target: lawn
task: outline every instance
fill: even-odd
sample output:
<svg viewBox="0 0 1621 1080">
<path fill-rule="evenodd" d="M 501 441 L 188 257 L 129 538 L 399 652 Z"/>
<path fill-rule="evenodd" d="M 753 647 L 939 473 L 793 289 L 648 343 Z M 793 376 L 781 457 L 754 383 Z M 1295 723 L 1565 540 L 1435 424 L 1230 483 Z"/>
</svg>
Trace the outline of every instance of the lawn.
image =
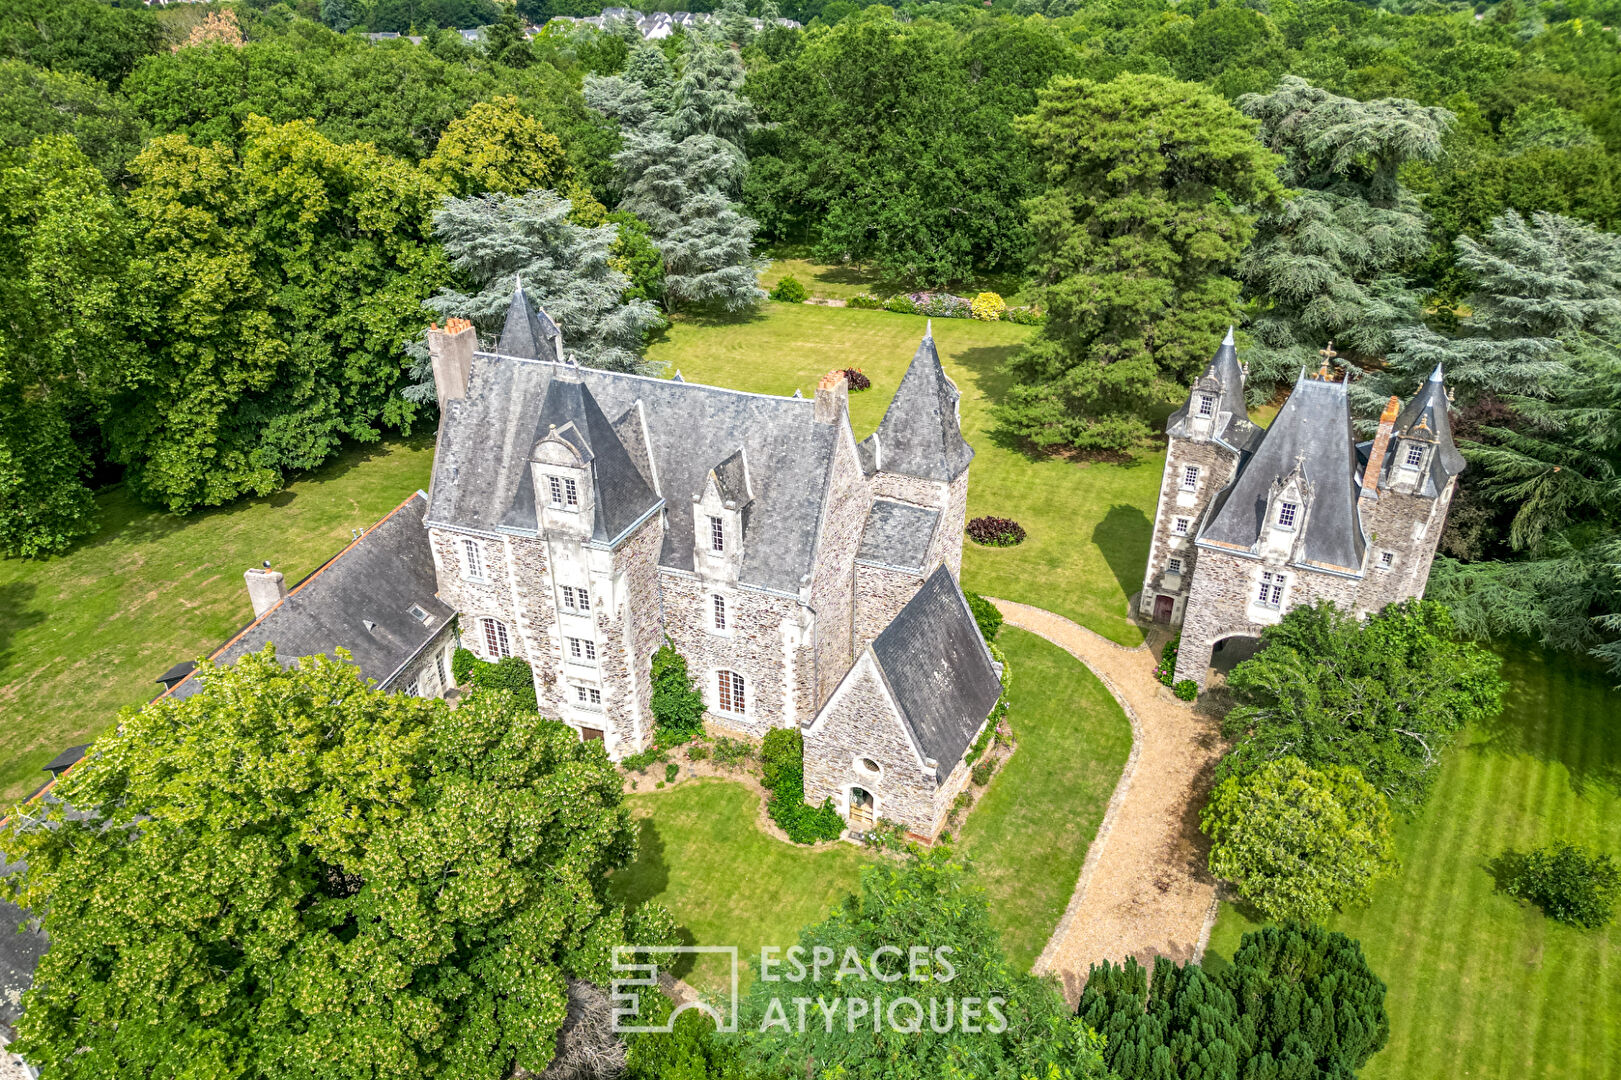
<svg viewBox="0 0 1621 1080">
<path fill-rule="evenodd" d="M 1507 653 L 1508 698 L 1503 716 L 1488 729 L 1470 732 L 1444 762 L 1435 793 L 1420 816 L 1397 831 L 1402 870 L 1379 888 L 1371 906 L 1336 917 L 1334 927 L 1361 941 L 1374 970 L 1389 984 L 1390 1043 L 1361 1074 L 1364 1080 L 1424 1080 L 1462 1077 L 1591 1080 L 1621 1076 L 1621 925 L 1596 933 L 1568 928 L 1496 891 L 1486 864 L 1504 852 L 1568 838 L 1621 856 L 1621 712 L 1608 678 L 1593 666 L 1557 654 L 1517 649 Z M 1209 946 L 1216 960 L 1229 956 L 1252 923 L 1225 904 Z"/>
<path fill-rule="evenodd" d="M 981 798 L 962 829 L 959 846 L 975 863 L 991 897 L 991 918 L 1001 931 L 1004 949 L 1015 967 L 1026 971 L 1041 952 L 1069 902 L 1087 852 L 1131 748 L 1131 727 L 1117 702 L 1091 672 L 1061 648 L 1033 634 L 1008 627 L 997 637 L 1012 670 L 1009 714 L 1019 748 Z"/>
<path fill-rule="evenodd" d="M 1130 749 L 1130 727 L 1118 704 L 1086 668 L 1067 653 L 1037 636 L 1009 628 L 999 638 L 1014 673 L 1009 713 L 1020 747 L 967 819 L 959 845 L 976 862 L 990 897 L 991 917 L 1015 966 L 1029 969 L 1067 906 L 1086 853 Z M 792 946 L 801 927 L 823 918 L 843 894 L 854 891 L 866 854 L 850 845 L 814 850 L 778 841 L 757 829 L 758 797 L 742 785 L 721 780 L 697 780 L 629 799 L 638 822 L 639 860 L 613 879 L 615 896 L 636 902 L 655 899 L 669 907 L 697 944 L 738 945 L 741 955 L 757 957 L 760 945 Z M 720 970 L 705 963 L 693 978 L 707 987 L 715 987 Z"/>
<path fill-rule="evenodd" d="M 1030 453 L 995 433 L 990 407 L 1008 388 L 1000 367 L 1027 339 L 1031 329 L 1010 324 L 935 319 L 934 334 L 945 368 L 962 392 L 961 417 L 965 436 L 976 451 L 969 484 L 969 516 L 994 515 L 1015 518 L 1028 530 L 1027 542 L 1015 548 L 984 548 L 966 542 L 962 578 L 974 590 L 1054 610 L 1117 642 L 1136 646 L 1143 636 L 1126 618 L 1127 598 L 1140 589 L 1164 454 L 1144 454 L 1124 464 L 1087 463 Z M 850 396 L 852 423 L 860 439 L 877 426 L 925 330 L 925 318 L 884 312 L 769 303 L 753 318 L 717 323 L 678 322 L 650 351 L 650 357 L 680 370 L 687 379 L 764 393 L 791 394 L 796 387 L 809 396 L 821 374 L 834 367 L 859 367 L 874 381 L 872 390 Z"/>
<path fill-rule="evenodd" d="M 176 662 L 209 652 L 252 618 L 242 573 L 266 558 L 295 583 L 349 543 L 352 528 L 368 527 L 428 482 L 432 438 L 348 450 L 335 461 L 275 495 L 181 517 L 140 505 L 120 487 L 101 494 L 102 527 L 64 556 L 44 561 L 0 560 L 0 803 L 24 796 L 48 778 L 39 768 L 67 746 L 88 741 L 113 724 L 121 706 L 142 703 L 159 691 L 153 679 Z"/>
<path fill-rule="evenodd" d="M 888 297 L 899 293 L 915 291 L 915 287 L 888 280 L 874 270 L 820 263 L 810 258 L 807 250 L 799 248 L 782 248 L 760 275 L 761 286 L 770 291 L 783 276 L 794 276 L 805 286 L 809 295 L 813 298 L 846 300 L 853 296 L 867 294 Z M 960 284 L 947 291 L 969 296 L 983 290 L 998 291 L 1011 305 L 1022 286 L 1020 278 L 1007 275 L 994 275 L 972 285 Z"/>
</svg>

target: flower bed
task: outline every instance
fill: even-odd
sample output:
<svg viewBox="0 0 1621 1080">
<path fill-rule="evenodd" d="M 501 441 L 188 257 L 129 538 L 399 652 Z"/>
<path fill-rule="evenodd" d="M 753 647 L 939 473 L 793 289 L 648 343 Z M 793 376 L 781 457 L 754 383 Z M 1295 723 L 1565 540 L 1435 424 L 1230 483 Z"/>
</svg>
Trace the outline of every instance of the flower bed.
<svg viewBox="0 0 1621 1080">
<path fill-rule="evenodd" d="M 966 531 L 969 538 L 975 542 L 985 546 L 1008 547 L 1022 543 L 1026 537 L 1025 529 L 1012 519 L 987 516 L 971 519 L 967 524 Z"/>
<path fill-rule="evenodd" d="M 847 301 L 848 308 L 884 310 L 896 313 L 927 316 L 933 318 L 976 318 L 986 321 L 1007 321 L 1022 325 L 1038 325 L 1046 319 L 1036 308 L 1028 306 L 1009 307 L 997 293 L 985 292 L 972 299 L 942 292 L 915 292 L 895 296 L 886 300 L 869 294 L 854 296 Z"/>
</svg>

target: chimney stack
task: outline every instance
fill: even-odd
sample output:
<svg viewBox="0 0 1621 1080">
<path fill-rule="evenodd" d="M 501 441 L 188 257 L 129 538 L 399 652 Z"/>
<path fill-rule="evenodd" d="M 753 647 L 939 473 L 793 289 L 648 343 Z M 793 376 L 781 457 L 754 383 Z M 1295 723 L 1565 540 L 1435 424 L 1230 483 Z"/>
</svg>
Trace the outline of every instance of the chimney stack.
<svg viewBox="0 0 1621 1080">
<path fill-rule="evenodd" d="M 255 620 L 262 618 L 266 613 L 287 597 L 288 591 L 283 576 L 280 572 L 270 569 L 270 564 L 267 560 L 261 568 L 250 568 L 244 575 L 251 603 L 253 607 Z"/>
<path fill-rule="evenodd" d="M 1400 409 L 1400 402 L 1397 396 L 1391 395 L 1380 417 L 1377 432 L 1370 448 L 1368 462 L 1363 475 L 1362 482 L 1363 495 L 1368 496 L 1376 492 L 1379 478 L 1395 423 Z"/>
<path fill-rule="evenodd" d="M 449 401 L 464 399 L 467 390 L 473 354 L 478 348 L 475 329 L 468 320 L 452 317 L 441 330 L 436 323 L 430 325 L 427 336 L 433 376 L 441 415 Z"/>
<path fill-rule="evenodd" d="M 837 369 L 827 373 L 821 377 L 816 390 L 814 402 L 814 418 L 817 423 L 834 424 L 848 409 L 848 380 L 843 369 Z"/>
</svg>

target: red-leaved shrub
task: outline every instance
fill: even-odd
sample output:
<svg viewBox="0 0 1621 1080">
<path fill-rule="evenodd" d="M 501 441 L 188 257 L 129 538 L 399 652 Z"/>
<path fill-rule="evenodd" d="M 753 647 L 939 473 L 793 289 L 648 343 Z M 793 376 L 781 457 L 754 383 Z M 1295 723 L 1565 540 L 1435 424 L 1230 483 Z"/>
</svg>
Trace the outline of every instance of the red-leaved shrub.
<svg viewBox="0 0 1621 1080">
<path fill-rule="evenodd" d="M 1015 520 L 997 517 L 985 516 L 972 519 L 967 523 L 966 531 L 969 538 L 979 544 L 990 546 L 1013 546 L 1022 542 L 1026 537 L 1026 531 Z"/>
</svg>

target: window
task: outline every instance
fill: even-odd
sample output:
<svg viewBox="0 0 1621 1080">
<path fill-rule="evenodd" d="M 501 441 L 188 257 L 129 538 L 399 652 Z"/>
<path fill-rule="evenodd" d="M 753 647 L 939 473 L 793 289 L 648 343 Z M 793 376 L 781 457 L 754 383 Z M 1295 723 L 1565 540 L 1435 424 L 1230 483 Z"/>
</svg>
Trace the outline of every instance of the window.
<svg viewBox="0 0 1621 1080">
<path fill-rule="evenodd" d="M 1404 459 L 1404 467 L 1414 469 L 1418 468 L 1423 458 L 1423 450 L 1422 446 L 1416 445 L 1410 445 L 1406 447 Z"/>
<path fill-rule="evenodd" d="M 1168 560 L 1167 565 L 1167 573 L 1178 575 L 1182 574 L 1182 559 L 1178 557 L 1173 557 Z"/>
<path fill-rule="evenodd" d="M 554 507 L 561 507 L 563 500 L 563 495 L 561 478 L 554 476 L 548 477 L 550 493 L 550 504 Z"/>
<path fill-rule="evenodd" d="M 1299 505 L 1291 502 L 1282 502 L 1279 507 L 1277 518 L 1277 525 L 1281 528 L 1294 528 Z"/>
<path fill-rule="evenodd" d="M 745 682 L 742 676 L 734 672 L 722 670 L 717 673 L 718 683 L 718 699 L 719 711 L 742 715 L 745 711 Z"/>
<path fill-rule="evenodd" d="M 469 539 L 462 539 L 462 546 L 465 577 L 471 580 L 481 581 L 485 579 L 485 574 L 482 547 L 479 542 Z"/>
<path fill-rule="evenodd" d="M 588 613 L 590 608 L 589 594 L 586 587 L 573 587 L 564 585 L 560 587 L 563 605 L 566 610 L 582 613 Z"/>
<path fill-rule="evenodd" d="M 723 552 L 725 548 L 724 529 L 722 518 L 714 516 L 709 516 L 711 547 L 714 552 Z"/>
<path fill-rule="evenodd" d="M 1183 517 L 1177 517 L 1173 519 L 1173 532 L 1175 535 L 1184 536 L 1188 534 L 1191 522 L 1189 518 Z"/>
<path fill-rule="evenodd" d="M 723 630 L 727 629 L 725 599 L 720 595 L 713 595 L 713 604 L 714 629 Z"/>
<path fill-rule="evenodd" d="M 582 663 L 594 663 L 596 659 L 595 643 L 591 639 L 567 638 L 570 660 Z"/>
<path fill-rule="evenodd" d="M 570 509 L 575 509 L 578 505 L 578 494 L 576 481 L 572 478 L 564 478 L 563 482 L 565 491 L 564 499 L 566 507 Z"/>
<path fill-rule="evenodd" d="M 1214 415 L 1214 409 L 1215 399 L 1207 395 L 1199 395 L 1197 401 L 1197 415 L 1201 417 L 1210 417 Z"/>
<path fill-rule="evenodd" d="M 435 670 L 437 674 L 439 686 L 443 686 L 447 684 L 447 679 L 445 662 L 443 653 L 440 653 L 435 656 Z"/>
<path fill-rule="evenodd" d="M 1275 609 L 1281 606 L 1281 599 L 1286 579 L 1285 574 L 1265 571 L 1261 575 L 1261 579 L 1257 601 L 1262 606 Z"/>
<path fill-rule="evenodd" d="M 507 629 L 504 623 L 498 620 L 486 617 L 482 622 L 487 655 L 494 658 L 504 658 L 512 655 Z"/>
<path fill-rule="evenodd" d="M 1378 563 L 1378 568 L 1387 570 L 1392 568 L 1394 563 L 1394 552 L 1388 551 L 1384 551 L 1379 554 Z"/>
<path fill-rule="evenodd" d="M 418 621 L 425 624 L 429 617 L 427 612 L 418 605 L 413 604 L 408 610 L 409 615 Z"/>
<path fill-rule="evenodd" d="M 415 697 L 420 696 L 419 693 L 420 688 L 419 681 L 414 680 L 406 686 L 405 693 L 409 696 Z"/>
<path fill-rule="evenodd" d="M 1198 479 L 1200 470 L 1198 466 L 1189 465 L 1184 467 L 1182 478 L 1182 486 L 1183 490 L 1192 491 L 1197 489 Z"/>
<path fill-rule="evenodd" d="M 864 757 L 858 759 L 856 763 L 858 769 L 870 775 L 880 775 L 882 770 L 880 766 L 874 759 Z"/>
<path fill-rule="evenodd" d="M 600 709 L 601 705 L 601 693 L 599 689 L 592 687 L 576 686 L 577 703 L 587 708 Z"/>
</svg>

